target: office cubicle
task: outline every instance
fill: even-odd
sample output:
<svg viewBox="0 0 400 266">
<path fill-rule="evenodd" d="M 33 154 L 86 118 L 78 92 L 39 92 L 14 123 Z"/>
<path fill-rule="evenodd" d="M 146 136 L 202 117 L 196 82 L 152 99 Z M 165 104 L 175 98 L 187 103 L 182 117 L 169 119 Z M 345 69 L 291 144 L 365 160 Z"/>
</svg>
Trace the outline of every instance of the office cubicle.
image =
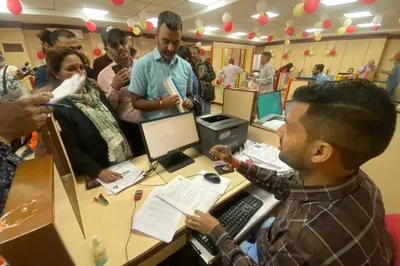
<svg viewBox="0 0 400 266">
<path fill-rule="evenodd" d="M 257 99 L 258 91 L 248 89 L 225 88 L 223 96 L 223 106 L 222 111 L 223 113 L 249 121 L 251 123 L 254 121 L 256 104 L 255 103 Z"/>
</svg>

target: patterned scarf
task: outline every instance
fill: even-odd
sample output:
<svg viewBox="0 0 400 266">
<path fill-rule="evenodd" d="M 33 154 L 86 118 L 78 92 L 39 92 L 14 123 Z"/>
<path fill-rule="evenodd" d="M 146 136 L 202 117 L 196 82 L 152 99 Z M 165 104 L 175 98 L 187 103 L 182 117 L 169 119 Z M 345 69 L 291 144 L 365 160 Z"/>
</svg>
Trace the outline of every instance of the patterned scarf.
<svg viewBox="0 0 400 266">
<path fill-rule="evenodd" d="M 107 108 L 100 100 L 100 94 L 96 89 L 87 84 L 84 88 L 84 93 L 71 95 L 68 99 L 93 122 L 100 134 L 107 144 L 108 148 L 108 158 L 111 163 L 119 163 L 132 158 L 132 152 L 126 139 L 120 129 L 117 122 L 111 113 Z"/>
</svg>

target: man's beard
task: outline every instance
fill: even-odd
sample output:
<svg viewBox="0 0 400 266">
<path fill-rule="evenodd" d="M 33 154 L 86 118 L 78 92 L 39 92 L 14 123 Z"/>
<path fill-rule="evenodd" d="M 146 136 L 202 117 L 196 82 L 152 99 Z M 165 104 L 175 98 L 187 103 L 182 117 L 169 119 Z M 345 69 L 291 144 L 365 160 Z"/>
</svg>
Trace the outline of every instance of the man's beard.
<svg viewBox="0 0 400 266">
<path fill-rule="evenodd" d="M 3 61 L 0 61 L 0 68 L 4 67 L 6 64 L 5 60 L 1 60 Z"/>
</svg>

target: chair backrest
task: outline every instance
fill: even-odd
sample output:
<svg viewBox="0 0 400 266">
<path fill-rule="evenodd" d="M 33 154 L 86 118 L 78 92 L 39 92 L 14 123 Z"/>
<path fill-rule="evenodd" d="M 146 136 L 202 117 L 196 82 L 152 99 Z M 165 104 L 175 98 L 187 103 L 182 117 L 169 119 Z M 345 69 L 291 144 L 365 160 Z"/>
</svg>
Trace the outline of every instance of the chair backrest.
<svg viewBox="0 0 400 266">
<path fill-rule="evenodd" d="M 394 251 L 394 258 L 393 262 L 394 262 L 393 266 L 400 266 L 400 214 L 388 214 L 390 215 L 386 215 L 385 220 L 387 228 L 392 238 L 392 240 Z"/>
</svg>

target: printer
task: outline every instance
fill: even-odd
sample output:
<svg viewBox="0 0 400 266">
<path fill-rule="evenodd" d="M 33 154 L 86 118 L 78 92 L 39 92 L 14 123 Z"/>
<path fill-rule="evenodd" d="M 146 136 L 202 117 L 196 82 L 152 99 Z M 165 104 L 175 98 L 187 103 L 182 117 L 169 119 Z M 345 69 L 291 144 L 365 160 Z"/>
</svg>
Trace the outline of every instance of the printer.
<svg viewBox="0 0 400 266">
<path fill-rule="evenodd" d="M 216 145 L 227 145 L 231 149 L 232 153 L 238 151 L 240 147 L 243 147 L 247 139 L 248 129 L 248 121 L 238 118 L 224 114 L 211 114 L 213 115 L 208 115 L 197 117 L 196 120 L 198 126 L 200 138 L 200 144 L 196 148 L 206 156 L 212 160 L 216 159 L 209 153 L 211 148 Z"/>
</svg>

